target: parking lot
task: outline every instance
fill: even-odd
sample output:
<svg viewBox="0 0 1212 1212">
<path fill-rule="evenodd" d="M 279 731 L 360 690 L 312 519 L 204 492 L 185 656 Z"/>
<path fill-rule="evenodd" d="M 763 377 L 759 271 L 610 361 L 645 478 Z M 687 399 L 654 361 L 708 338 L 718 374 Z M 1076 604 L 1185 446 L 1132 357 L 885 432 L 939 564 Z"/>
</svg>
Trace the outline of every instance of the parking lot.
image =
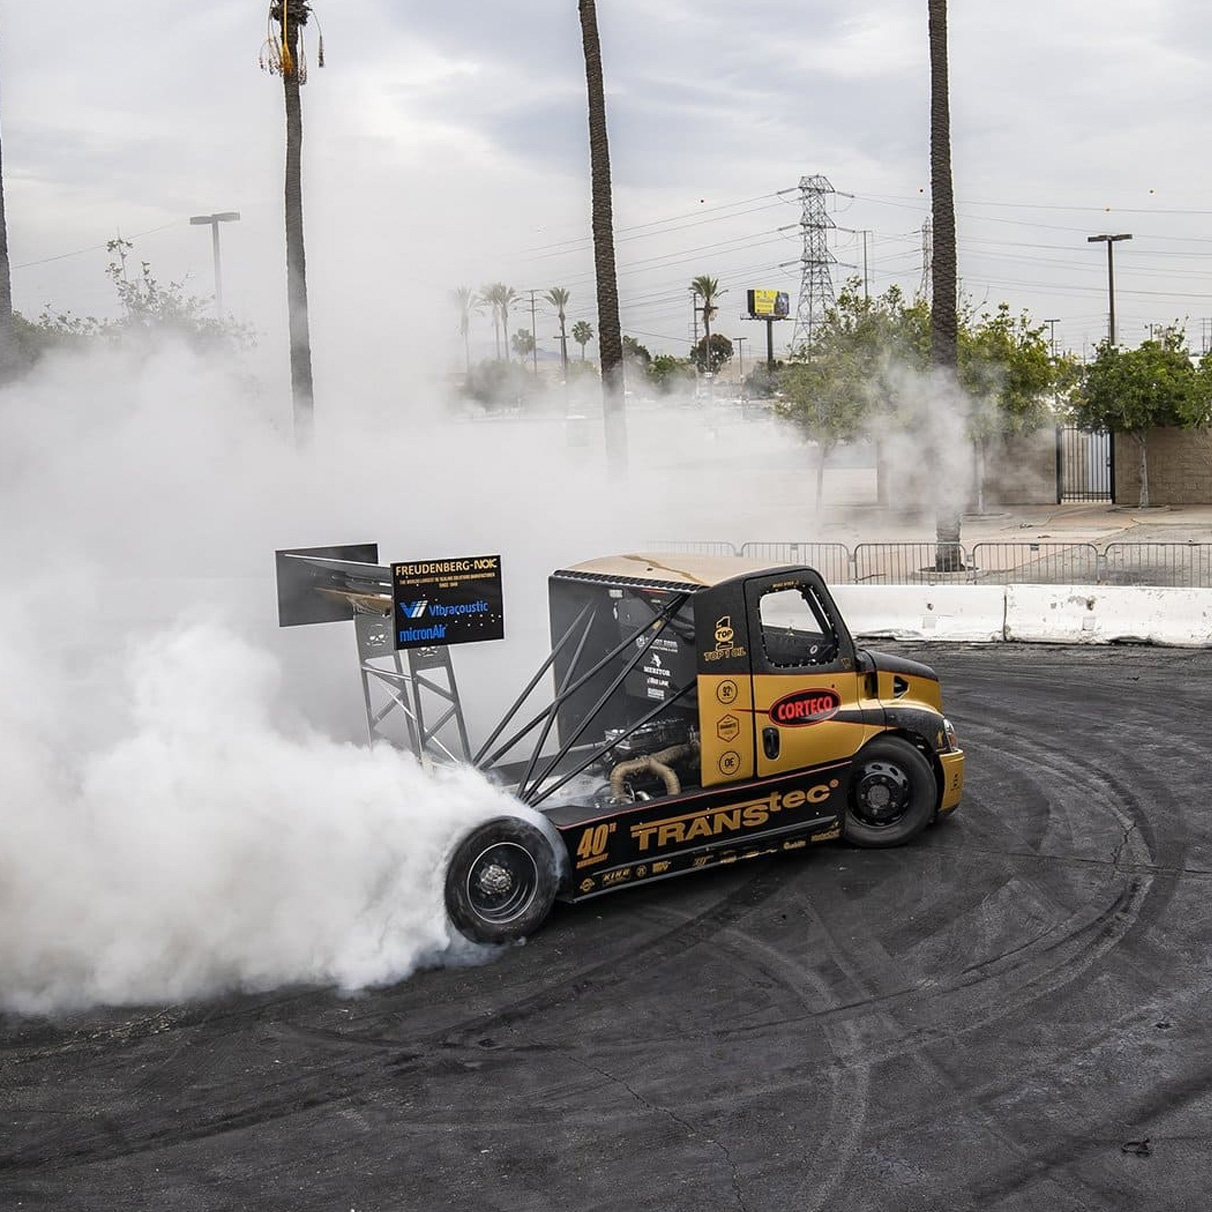
<svg viewBox="0 0 1212 1212">
<path fill-rule="evenodd" d="M 527 945 L 506 949 L 484 966 L 435 969 L 353 998 L 309 987 L 181 1005 L 95 1010 L 59 1020 L 0 1019 L 0 1205 L 6 1208 L 323 1209 L 838 1209 L 1186 1209 L 1202 1207 L 1212 1174 L 1206 1143 L 1212 1096 L 1208 951 L 1212 846 L 1206 737 L 1212 652 L 1138 647 L 936 646 L 899 649 L 936 665 L 970 765 L 963 809 L 904 850 L 856 851 L 839 844 L 561 909 Z"/>
</svg>

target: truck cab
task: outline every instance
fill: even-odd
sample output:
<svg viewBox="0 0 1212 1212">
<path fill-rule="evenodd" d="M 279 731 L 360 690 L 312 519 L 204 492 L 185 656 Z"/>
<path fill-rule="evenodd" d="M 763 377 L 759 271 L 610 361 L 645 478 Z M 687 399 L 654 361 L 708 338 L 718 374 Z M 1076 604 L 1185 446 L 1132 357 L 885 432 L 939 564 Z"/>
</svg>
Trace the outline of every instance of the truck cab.
<svg viewBox="0 0 1212 1212">
<path fill-rule="evenodd" d="M 732 556 L 618 555 L 554 572 L 549 585 L 553 647 L 578 619 L 591 618 L 585 645 L 597 652 L 623 651 L 556 706 L 560 738 L 580 743 L 594 736 L 602 744 L 634 727 L 638 740 L 618 742 L 626 759 L 635 759 L 647 736 L 658 753 L 678 743 L 693 749 L 694 759 L 678 758 L 678 788 L 722 789 L 849 762 L 870 742 L 882 736 L 901 736 L 929 761 L 938 786 L 936 811 L 949 812 L 959 803 L 964 757 L 950 739 L 937 675 L 925 664 L 857 648 L 820 573 L 803 566 L 771 567 Z M 655 778 L 652 764 L 629 775 L 625 785 L 650 797 L 669 794 L 670 781 Z M 566 647 L 555 663 L 556 685 L 567 684 L 578 662 Z M 627 656 L 633 661 L 620 680 L 615 662 Z"/>
</svg>

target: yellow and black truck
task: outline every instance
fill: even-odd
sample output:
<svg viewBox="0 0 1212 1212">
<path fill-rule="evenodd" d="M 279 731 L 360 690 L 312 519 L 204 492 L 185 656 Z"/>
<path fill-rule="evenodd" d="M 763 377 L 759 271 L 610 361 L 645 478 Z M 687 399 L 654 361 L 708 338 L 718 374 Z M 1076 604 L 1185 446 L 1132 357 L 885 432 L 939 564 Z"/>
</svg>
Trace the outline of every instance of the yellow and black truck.
<svg viewBox="0 0 1212 1212">
<path fill-rule="evenodd" d="M 445 900 L 454 926 L 472 940 L 492 943 L 524 937 L 539 927 L 556 899 L 576 902 L 628 886 L 842 838 L 857 846 L 882 847 L 906 843 L 938 817 L 956 810 L 963 791 L 964 755 L 944 712 L 938 676 L 925 664 L 857 647 L 820 574 L 805 566 L 769 567 L 730 556 L 631 554 L 598 559 L 554 572 L 548 585 L 553 652 L 546 663 L 555 683 L 552 704 L 512 736 L 504 736 L 510 715 L 497 730 L 503 740 L 478 763 L 534 812 L 489 821 L 458 842 L 446 871 Z M 503 760 L 525 735 L 533 748 L 528 760 Z"/>
</svg>

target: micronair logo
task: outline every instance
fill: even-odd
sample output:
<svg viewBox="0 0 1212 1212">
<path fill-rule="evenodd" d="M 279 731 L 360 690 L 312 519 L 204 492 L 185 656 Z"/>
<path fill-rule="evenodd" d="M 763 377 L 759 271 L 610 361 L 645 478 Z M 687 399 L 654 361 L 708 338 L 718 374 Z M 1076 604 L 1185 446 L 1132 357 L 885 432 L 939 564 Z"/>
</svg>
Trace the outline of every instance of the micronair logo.
<svg viewBox="0 0 1212 1212">
<path fill-rule="evenodd" d="M 414 619 L 422 617 L 425 613 L 428 605 L 428 600 L 419 600 L 411 603 L 400 603 L 400 609 L 406 618 Z"/>
</svg>

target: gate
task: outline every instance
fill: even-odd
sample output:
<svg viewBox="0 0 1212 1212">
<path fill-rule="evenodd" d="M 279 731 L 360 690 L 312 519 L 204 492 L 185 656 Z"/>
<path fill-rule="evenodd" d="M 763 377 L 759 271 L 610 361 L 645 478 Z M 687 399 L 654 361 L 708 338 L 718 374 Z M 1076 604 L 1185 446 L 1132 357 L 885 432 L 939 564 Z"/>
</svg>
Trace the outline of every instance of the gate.
<svg viewBox="0 0 1212 1212">
<path fill-rule="evenodd" d="M 1107 432 L 1089 432 L 1073 427 L 1058 427 L 1056 434 L 1056 470 L 1058 502 L 1114 502 L 1114 446 L 1112 435 Z"/>
</svg>

